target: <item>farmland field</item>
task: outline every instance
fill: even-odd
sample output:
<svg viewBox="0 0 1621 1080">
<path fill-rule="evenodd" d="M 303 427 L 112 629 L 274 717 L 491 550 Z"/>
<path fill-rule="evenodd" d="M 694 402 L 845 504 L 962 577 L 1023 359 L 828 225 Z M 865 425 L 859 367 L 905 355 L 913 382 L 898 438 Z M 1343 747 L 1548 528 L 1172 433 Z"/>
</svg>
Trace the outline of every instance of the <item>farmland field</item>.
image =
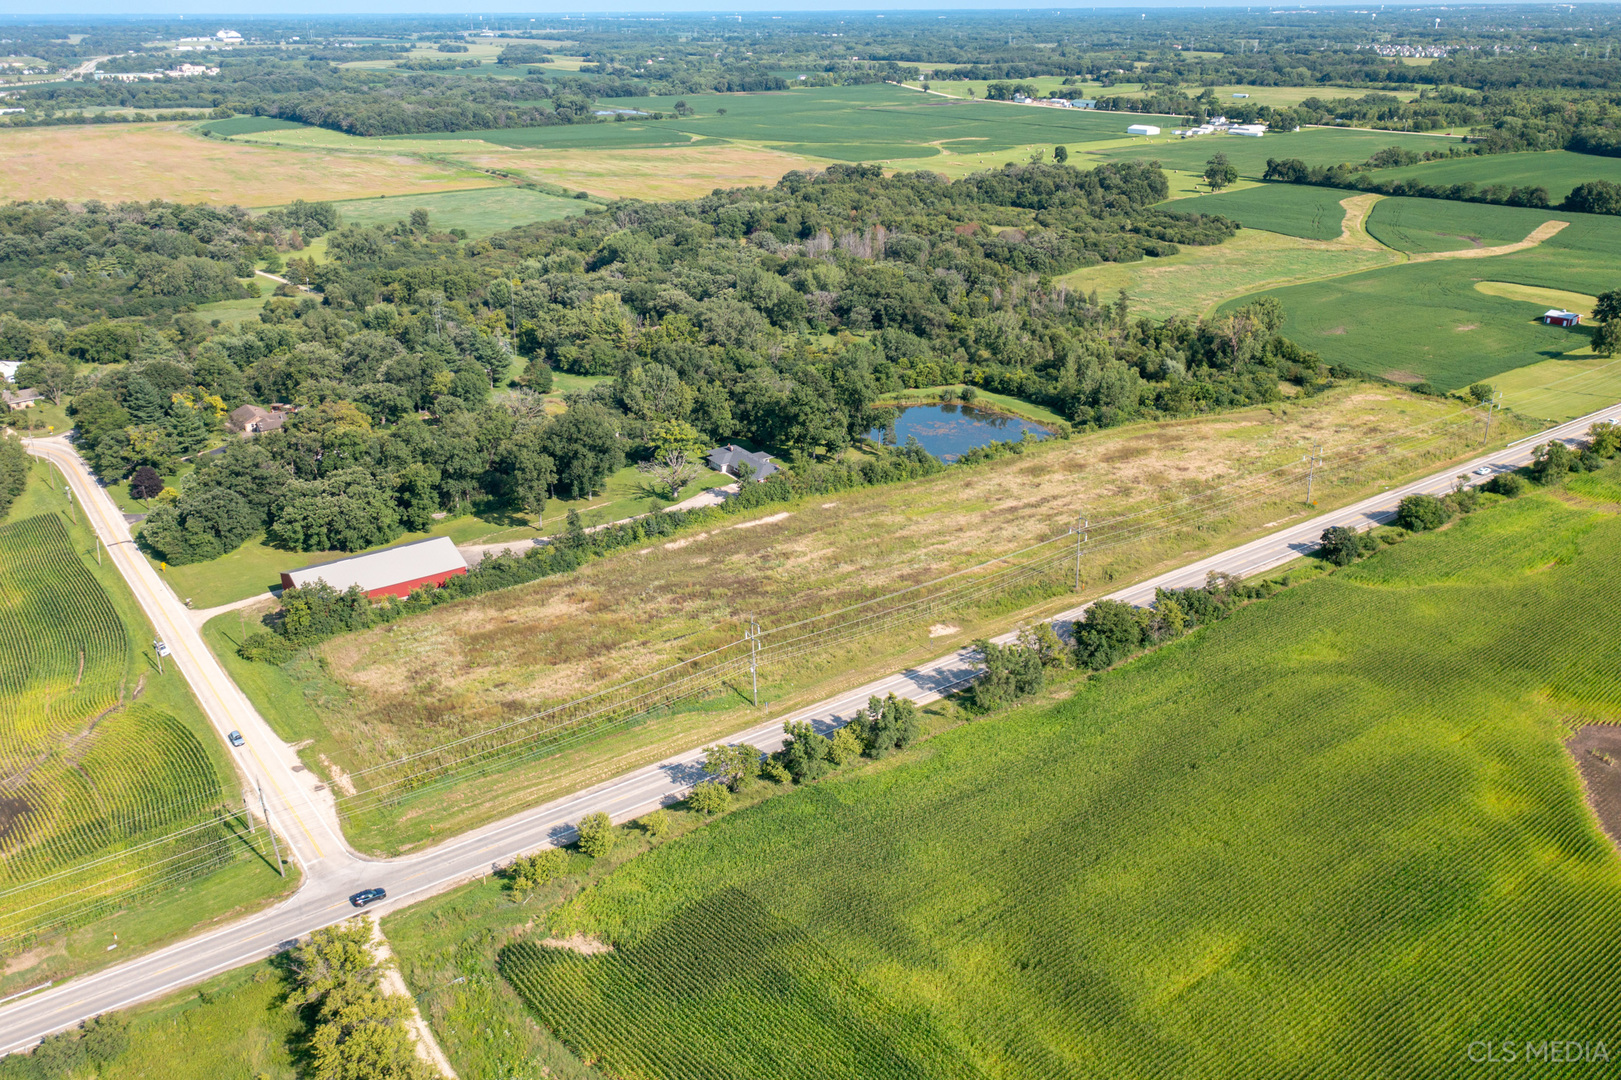
<svg viewBox="0 0 1621 1080">
<path fill-rule="evenodd" d="M 59 941 L 112 914 L 142 919 L 134 900 L 159 887 L 212 891 L 204 878 L 221 869 L 232 877 L 222 900 L 227 908 L 270 888 L 270 880 L 238 873 L 252 848 L 234 838 L 242 822 L 220 812 L 239 793 L 226 790 L 230 767 L 177 672 L 159 676 L 148 649 L 135 646 L 151 636 L 143 619 L 136 630 L 132 602 L 113 567 L 88 564 L 89 533 L 44 505 L 57 489 L 43 465 L 35 465 L 35 477 L 0 531 L 0 768 L 0 921 L 0 953 L 13 957 L 34 940 Z M 143 930 L 125 919 L 130 948 L 143 944 Z M 59 948 L 60 963 L 82 963 L 74 948 Z M 185 924 L 219 909 L 184 911 Z M 33 967 L 33 961 L 8 966 L 6 975 Z"/>
<path fill-rule="evenodd" d="M 1561 151 L 1481 155 L 1380 170 L 1370 175 L 1378 181 L 1413 180 L 1436 186 L 1471 182 L 1480 188 L 1493 185 L 1546 187 L 1552 203 L 1556 205 L 1578 184 L 1596 180 L 1621 181 L 1621 159 Z"/>
<path fill-rule="evenodd" d="M 1445 390 L 1566 356 L 1587 356 L 1590 328 L 1565 329 L 1544 326 L 1536 320 L 1549 304 L 1533 294 L 1513 295 L 1512 290 L 1478 288 L 1481 283 L 1497 282 L 1592 296 L 1616 287 L 1615 260 L 1621 249 L 1621 219 L 1432 200 L 1383 200 L 1375 204 L 1368 227 L 1374 233 L 1385 203 L 1402 204 L 1378 229 L 1393 243 L 1409 243 L 1433 261 L 1411 263 L 1265 291 L 1282 301 L 1288 319 L 1283 332 L 1332 363 L 1401 380 L 1428 380 Z M 1572 224 L 1532 247 L 1509 254 L 1472 258 L 1472 244 L 1449 252 L 1433 250 L 1457 242 L 1442 235 L 1470 232 L 1486 240 L 1525 239 L 1523 229 L 1555 218 Z M 1550 398 L 1521 398 L 1529 416 L 1544 416 Z"/>
<path fill-rule="evenodd" d="M 101 199 L 110 202 L 153 199 L 251 206 L 284 203 L 293 199 L 337 199 L 375 195 L 413 194 L 491 186 L 499 182 L 472 169 L 389 154 L 369 156 L 300 152 L 196 137 L 177 124 L 66 126 L 14 129 L 0 132 L 0 188 L 12 199 Z"/>
<path fill-rule="evenodd" d="M 1270 133 L 1260 138 L 1214 134 L 1185 140 L 1166 135 L 1141 145 L 1084 151 L 1088 156 L 1109 159 L 1158 159 L 1164 167 L 1197 174 L 1204 171 L 1206 161 L 1216 152 L 1224 153 L 1245 178 L 1260 180 L 1268 158 L 1298 158 L 1313 166 L 1361 162 L 1380 149 L 1396 145 L 1419 153 L 1429 150 L 1443 150 L 1458 143 L 1456 138 L 1408 133 L 1310 127 L 1294 133 Z"/>
<path fill-rule="evenodd" d="M 283 668 L 241 661 L 233 644 L 257 627 L 258 611 L 232 612 L 210 622 L 206 631 L 215 652 L 287 740 L 315 739 L 309 755 L 323 754 L 352 773 L 572 698 L 733 640 L 738 612 L 753 611 L 767 628 L 926 581 L 1058 534 L 1083 506 L 1094 515 L 1161 508 L 1242 475 L 1298 460 L 1301 446 L 1320 439 L 1327 454 L 1458 413 L 1454 404 L 1394 392 L 1346 389 L 1310 400 L 1209 418 L 1107 431 L 1047 444 L 988 466 L 954 470 L 926 480 L 844 493 L 705 524 L 704 531 L 588 563 L 577 571 L 446 607 L 320 646 L 318 663 L 299 659 Z M 431 806 L 351 817 L 351 837 L 381 850 L 416 841 L 432 816 L 464 827 L 498 811 L 506 799 L 571 789 L 759 716 L 738 699 L 722 696 L 492 781 L 436 796 Z M 762 670 L 761 697 L 782 709 L 877 673 L 933 656 L 1028 607 L 1070 603 L 1068 579 L 1043 581 L 940 611 L 944 631 L 930 632 L 932 616 L 876 639 L 853 639 Z M 1100 553 L 1087 587 L 1179 563 L 1300 511 L 1294 494 L 1237 508 L 1213 526 L 1168 529 L 1118 555 Z M 1336 477 L 1330 499 L 1348 499 L 1421 464 L 1395 453 Z M 1478 439 L 1478 423 L 1467 419 L 1446 438 L 1426 445 L 1427 460 L 1453 455 Z"/>
<path fill-rule="evenodd" d="M 1382 243 L 1397 250 L 1412 253 L 1469 250 L 1521 242 L 1537 227 L 1550 220 L 1570 221 L 1579 217 L 1584 228 L 1591 219 L 1591 215 L 1573 215 L 1550 210 L 1512 207 L 1446 200 L 1391 197 L 1376 202 L 1367 222 L 1367 231 Z"/>
<path fill-rule="evenodd" d="M 1216 246 L 1183 246 L 1178 255 L 1123 263 L 1108 263 L 1078 270 L 1057 279 L 1070 288 L 1098 292 L 1101 299 L 1111 299 L 1123 290 L 1130 296 L 1131 312 L 1159 318 L 1205 314 L 1211 308 L 1236 295 L 1358 271 L 1394 262 L 1397 255 L 1365 241 L 1366 235 L 1345 242 L 1308 240 L 1273 232 L 1244 228 L 1232 239 Z M 1183 202 L 1169 204 L 1174 209 L 1182 209 Z"/>
<path fill-rule="evenodd" d="M 539 221 L 545 221 L 585 212 L 589 204 L 536 191 L 512 187 L 497 187 L 424 195 L 344 201 L 337 204 L 344 222 L 365 225 L 391 225 L 397 221 L 409 218 L 412 211 L 419 208 L 429 210 L 431 225 L 437 229 L 463 228 L 473 237 L 480 237 Z"/>
<path fill-rule="evenodd" d="M 543 1026 L 607 1074 L 646 1077 L 1105 1077 L 1219 1077 L 1372 1076 L 1456 1078 L 1471 1043 L 1530 1033 L 1594 1044 L 1621 1025 L 1621 997 L 1608 973 L 1621 963 L 1621 926 L 1602 914 L 1621 903 L 1621 866 L 1590 812 L 1562 741 L 1580 724 L 1621 722 L 1621 648 L 1611 628 L 1621 555 L 1621 519 L 1540 495 L 1491 507 L 1445 532 L 1417 536 L 1363 564 L 1300 586 L 1120 670 L 1003 716 L 954 728 L 900 758 L 784 794 L 638 856 L 543 919 L 553 941 L 582 933 L 613 946 L 592 956 L 537 944 L 515 925 L 500 968 Z"/>
<path fill-rule="evenodd" d="M 1298 185 L 1264 184 L 1260 186 L 1176 200 L 1166 205 L 1167 209 L 1188 213 L 1217 214 L 1238 222 L 1246 228 L 1264 230 L 1312 240 L 1334 240 L 1340 237 L 1346 213 L 1341 201 L 1356 194 L 1333 189 Z"/>
</svg>

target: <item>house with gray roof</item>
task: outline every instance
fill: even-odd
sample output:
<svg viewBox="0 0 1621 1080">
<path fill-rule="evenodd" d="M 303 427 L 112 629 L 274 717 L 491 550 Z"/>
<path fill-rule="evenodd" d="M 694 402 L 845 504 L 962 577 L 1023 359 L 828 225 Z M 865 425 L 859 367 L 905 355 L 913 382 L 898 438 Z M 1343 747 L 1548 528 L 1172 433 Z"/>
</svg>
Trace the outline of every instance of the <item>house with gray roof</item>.
<svg viewBox="0 0 1621 1080">
<path fill-rule="evenodd" d="M 711 450 L 708 455 L 708 460 L 712 468 L 735 477 L 739 464 L 747 464 L 754 469 L 753 480 L 759 483 L 778 470 L 766 454 L 748 451 L 733 444 Z"/>
</svg>

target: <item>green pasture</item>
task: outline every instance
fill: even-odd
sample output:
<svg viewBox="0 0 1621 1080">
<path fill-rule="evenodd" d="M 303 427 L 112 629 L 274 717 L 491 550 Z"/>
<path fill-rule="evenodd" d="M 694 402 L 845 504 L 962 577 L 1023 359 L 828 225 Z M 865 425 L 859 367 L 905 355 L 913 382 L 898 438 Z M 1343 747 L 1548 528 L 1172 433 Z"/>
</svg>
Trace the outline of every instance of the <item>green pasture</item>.
<svg viewBox="0 0 1621 1080">
<path fill-rule="evenodd" d="M 480 237 L 539 221 L 547 221 L 585 212 L 592 204 L 516 187 L 492 187 L 430 194 L 350 200 L 336 203 L 345 223 L 364 225 L 389 225 L 408 218 L 416 208 L 429 210 L 431 227 L 442 230 L 462 227 L 473 237 Z"/>
<path fill-rule="evenodd" d="M 1571 215 L 1546 210 L 1437 199 L 1392 197 L 1378 200 L 1369 215 L 1366 228 L 1370 235 L 1391 248 L 1411 253 L 1448 251 L 1500 246 L 1523 241 L 1536 228 L 1550 219 L 1571 220 Z M 1572 226 L 1586 228 L 1590 215 L 1579 215 L 1585 220 Z"/>
<path fill-rule="evenodd" d="M 1131 146 L 1086 151 L 1087 155 L 1113 160 L 1126 158 L 1159 160 L 1166 168 L 1202 174 L 1208 159 L 1218 151 L 1226 155 L 1243 177 L 1260 180 L 1269 158 L 1298 158 L 1310 165 L 1326 166 L 1342 163 L 1360 163 L 1379 150 L 1396 145 L 1416 152 L 1443 150 L 1458 143 L 1456 138 L 1395 132 L 1327 128 L 1307 128 L 1297 132 L 1270 132 L 1259 138 L 1230 135 L 1212 135 L 1183 139 L 1166 134 Z"/>
<path fill-rule="evenodd" d="M 1359 565 L 1307 582 L 1108 675 L 1062 687 L 1054 698 L 942 733 L 915 751 L 762 802 L 638 856 L 545 914 L 514 914 L 499 967 L 545 1029 L 606 1074 L 645 1077 L 1205 1077 L 1390 1076 L 1451 1080 L 1475 1042 L 1546 1032 L 1588 1044 L 1611 1038 L 1621 1020 L 1621 995 L 1609 974 L 1621 961 L 1621 863 L 1589 811 L 1563 740 L 1580 724 L 1621 722 L 1621 645 L 1612 629 L 1621 526 L 1615 515 L 1538 494 L 1491 506 L 1444 532 L 1414 536 Z M 542 929 L 553 940 L 588 934 L 613 947 L 594 956 L 537 944 Z"/>
<path fill-rule="evenodd" d="M 1354 193 L 1325 188 L 1275 183 L 1183 199 L 1166 204 L 1166 208 L 1181 212 L 1219 215 L 1235 221 L 1247 228 L 1257 229 L 1315 240 L 1335 240 L 1341 235 L 1345 213 L 1340 201 Z"/>
<path fill-rule="evenodd" d="M 1621 158 L 1581 154 L 1561 150 L 1556 151 L 1482 155 L 1465 157 L 1376 171 L 1370 175 L 1378 181 L 1412 180 L 1438 186 L 1472 182 L 1479 188 L 1494 185 L 1545 187 L 1556 206 L 1577 184 L 1597 180 L 1621 183 Z"/>
</svg>

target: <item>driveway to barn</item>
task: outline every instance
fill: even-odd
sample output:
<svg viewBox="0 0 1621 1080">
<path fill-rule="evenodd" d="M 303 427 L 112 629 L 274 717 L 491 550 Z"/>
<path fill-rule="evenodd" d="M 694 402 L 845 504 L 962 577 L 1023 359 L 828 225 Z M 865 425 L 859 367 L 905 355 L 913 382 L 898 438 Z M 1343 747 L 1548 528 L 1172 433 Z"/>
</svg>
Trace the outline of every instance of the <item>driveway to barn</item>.
<svg viewBox="0 0 1621 1080">
<path fill-rule="evenodd" d="M 458 550 L 469 565 L 474 566 L 490 555 L 510 553 L 522 554 L 536 547 L 544 546 L 550 543 L 550 538 L 537 536 L 514 541 L 486 544 L 472 544 L 458 546 Z M 729 497 L 738 493 L 739 485 L 735 482 L 708 489 L 663 509 L 661 513 L 720 505 Z M 584 531 L 589 533 L 648 516 L 644 514 L 588 527 Z"/>
<path fill-rule="evenodd" d="M 318 818 L 313 797 L 299 825 L 315 822 L 301 852 L 321 839 L 324 852 L 295 896 L 270 909 L 130 961 L 30 995 L 0 1008 L 0 1054 L 30 1047 L 42 1037 L 102 1013 L 147 1000 L 289 948 L 301 936 L 354 915 L 345 897 L 363 887 L 384 886 L 389 897 L 370 910 L 389 912 L 485 875 L 517 855 L 573 842 L 576 823 L 587 813 L 604 811 L 620 823 L 680 799 L 704 776 L 701 747 L 485 826 L 421 852 L 391 860 L 367 860 L 347 854 L 325 807 Z M 1574 444 L 1598 420 L 1621 420 L 1621 405 L 1614 405 L 1516 443 L 1115 592 L 1107 598 L 1139 605 L 1152 604 L 1156 589 L 1203 585 L 1212 571 L 1252 576 L 1315 551 L 1322 531 L 1334 525 L 1363 530 L 1391 521 L 1400 499 L 1414 493 L 1446 494 L 1463 472 L 1479 480 L 1529 464 L 1538 445 L 1555 439 Z M 119 566 L 138 593 L 165 635 L 185 628 L 182 671 L 219 680 L 202 684 L 211 695 L 241 703 L 231 715 L 263 724 L 224 676 L 184 617 L 184 610 L 135 547 L 110 500 L 89 477 L 71 449 L 58 440 L 32 440 L 30 450 L 66 467 L 83 504 L 101 507 L 93 517 L 104 536 L 119 536 Z M 724 739 L 770 751 L 782 745 L 784 721 L 807 721 L 824 734 L 847 722 L 872 697 L 892 693 L 925 704 L 970 681 L 980 670 L 975 651 L 963 648 L 933 661 L 886 677 L 791 714 L 781 715 Z M 1056 615 L 1053 622 L 1065 630 L 1084 615 L 1087 604 Z M 992 640 L 1003 644 L 1016 636 L 1010 632 Z"/>
</svg>

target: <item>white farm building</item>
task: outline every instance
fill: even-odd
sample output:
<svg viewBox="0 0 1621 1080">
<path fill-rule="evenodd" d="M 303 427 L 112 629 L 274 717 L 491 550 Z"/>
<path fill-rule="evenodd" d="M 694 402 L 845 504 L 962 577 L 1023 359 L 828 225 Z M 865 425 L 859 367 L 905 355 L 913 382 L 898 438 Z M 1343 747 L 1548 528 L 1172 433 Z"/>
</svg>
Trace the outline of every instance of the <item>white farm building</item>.
<svg viewBox="0 0 1621 1080">
<path fill-rule="evenodd" d="M 1229 127 L 1228 134 L 1251 137 L 1262 137 L 1266 131 L 1265 125 L 1257 124 L 1236 124 Z"/>
<path fill-rule="evenodd" d="M 1134 135 L 1143 135 L 1148 136 L 1159 135 L 1161 131 L 1160 127 L 1144 124 L 1134 124 L 1127 127 L 1127 134 Z"/>
</svg>

